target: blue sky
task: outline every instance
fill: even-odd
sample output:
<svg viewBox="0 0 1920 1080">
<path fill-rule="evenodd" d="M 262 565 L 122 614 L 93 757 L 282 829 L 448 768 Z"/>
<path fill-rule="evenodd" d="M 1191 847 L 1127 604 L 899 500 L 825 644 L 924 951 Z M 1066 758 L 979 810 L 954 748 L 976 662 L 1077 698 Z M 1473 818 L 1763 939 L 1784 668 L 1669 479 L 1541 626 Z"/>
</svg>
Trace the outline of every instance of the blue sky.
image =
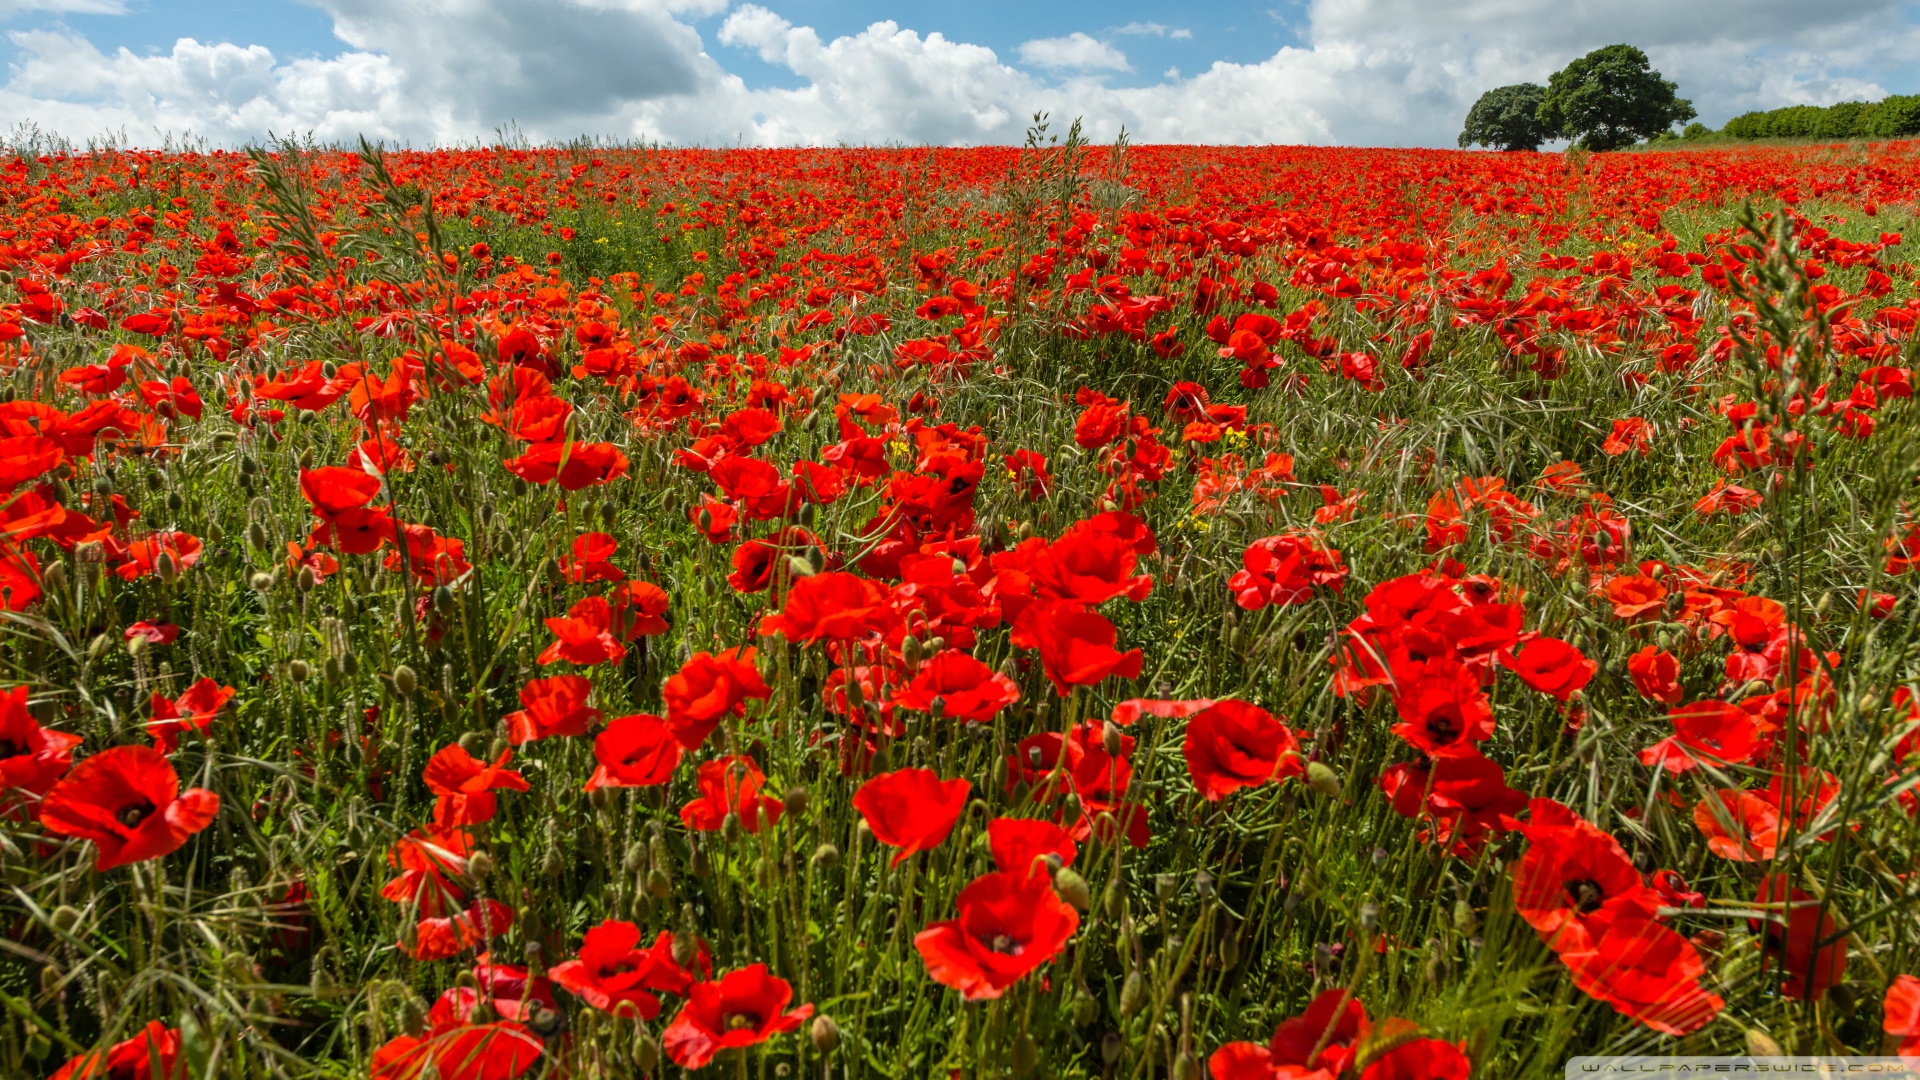
<svg viewBox="0 0 1920 1080">
<path fill-rule="evenodd" d="M 1097 136 L 1125 127 L 1145 141 L 1448 145 L 1478 93 L 1510 81 L 1539 81 L 1577 54 L 1622 40 L 1641 45 L 1714 125 L 1743 110 L 1920 91 L 1911 57 L 1920 54 L 1920 0 L 1276 0 L 1268 3 L 1006 2 L 931 5 L 856 0 L 0 0 L 0 129 L 29 121 L 79 140 L 105 131 L 139 144 L 186 131 L 223 145 L 290 131 L 343 140 L 364 133 L 417 145 L 481 139 L 510 120 L 537 139 L 597 134 L 703 144 L 970 143 L 1016 140 L 1034 109 L 1085 118 Z"/>
</svg>

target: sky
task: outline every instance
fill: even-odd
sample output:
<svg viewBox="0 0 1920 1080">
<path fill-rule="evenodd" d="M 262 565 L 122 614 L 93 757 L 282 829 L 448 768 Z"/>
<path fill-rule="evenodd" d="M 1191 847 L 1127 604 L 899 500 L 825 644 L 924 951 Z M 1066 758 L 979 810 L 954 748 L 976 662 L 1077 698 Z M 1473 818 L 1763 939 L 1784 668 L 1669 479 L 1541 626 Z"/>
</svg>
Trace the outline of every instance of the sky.
<svg viewBox="0 0 1920 1080">
<path fill-rule="evenodd" d="M 1920 0 L 1188 0 L 1184 3 L 973 0 L 942 5 L 863 0 L 0 0 L 0 135 L 29 124 L 80 143 L 101 136 L 144 147 L 187 136 L 225 147 L 279 135 L 345 142 L 361 135 L 416 147 L 493 141 L 510 128 L 537 142 L 587 135 L 685 145 L 975 144 L 1019 141 L 1036 110 L 1050 113 L 1058 130 L 1076 116 L 1102 142 L 1124 127 L 1136 142 L 1449 146 L 1478 94 L 1509 82 L 1539 81 L 1585 51 L 1622 41 L 1641 46 L 1712 126 L 1746 110 L 1920 93 Z"/>
</svg>

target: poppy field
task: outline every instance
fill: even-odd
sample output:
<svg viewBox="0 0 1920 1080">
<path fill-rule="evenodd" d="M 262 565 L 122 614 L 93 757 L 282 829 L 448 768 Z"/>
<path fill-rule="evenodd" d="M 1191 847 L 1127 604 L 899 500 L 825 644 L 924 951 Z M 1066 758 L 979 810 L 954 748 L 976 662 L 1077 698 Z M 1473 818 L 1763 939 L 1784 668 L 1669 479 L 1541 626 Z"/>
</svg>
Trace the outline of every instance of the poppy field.
<svg viewBox="0 0 1920 1080">
<path fill-rule="evenodd" d="M 1024 148 L 705 151 L 612 147 L 10 154 L 0 174 L 0 1076 L 80 1078 L 985 1077 L 1439 1080 L 1554 1077 L 1574 1054 L 1920 1053 L 1920 430 L 1912 394 L 1920 343 L 1920 143 L 1608 154 L 1097 146 L 1038 127 Z"/>
</svg>

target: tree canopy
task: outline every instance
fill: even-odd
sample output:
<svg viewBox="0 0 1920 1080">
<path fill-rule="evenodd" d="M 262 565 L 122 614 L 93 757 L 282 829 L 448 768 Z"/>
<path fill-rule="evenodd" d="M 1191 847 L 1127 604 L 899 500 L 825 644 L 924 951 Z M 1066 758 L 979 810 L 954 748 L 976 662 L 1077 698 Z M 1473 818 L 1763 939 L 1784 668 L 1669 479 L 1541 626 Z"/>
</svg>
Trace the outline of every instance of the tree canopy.
<svg viewBox="0 0 1920 1080">
<path fill-rule="evenodd" d="M 1675 124 L 1693 120 L 1697 114 L 1690 101 L 1676 97 L 1677 85 L 1653 70 L 1644 51 L 1630 45 L 1618 44 L 1598 49 L 1574 61 L 1552 76 L 1538 109 L 1537 118 L 1553 137 L 1573 139 L 1584 149 L 1602 151 L 1618 149 L 1667 131 Z"/>
<path fill-rule="evenodd" d="M 1489 90 L 1478 99 L 1466 117 L 1464 128 L 1459 137 L 1459 146 L 1496 146 L 1505 151 L 1536 150 L 1554 134 L 1541 123 L 1538 115 L 1546 90 L 1537 84 L 1522 83 Z"/>
</svg>

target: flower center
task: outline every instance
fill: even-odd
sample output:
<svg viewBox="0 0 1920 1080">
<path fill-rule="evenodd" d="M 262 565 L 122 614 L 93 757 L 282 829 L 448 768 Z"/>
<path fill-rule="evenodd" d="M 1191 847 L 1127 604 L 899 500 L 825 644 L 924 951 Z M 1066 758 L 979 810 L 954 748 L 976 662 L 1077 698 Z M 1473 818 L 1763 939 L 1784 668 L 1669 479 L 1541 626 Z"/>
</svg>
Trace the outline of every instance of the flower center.
<svg viewBox="0 0 1920 1080">
<path fill-rule="evenodd" d="M 747 1029 L 757 1029 L 760 1025 L 760 1019 L 756 1014 L 740 1012 L 727 1014 L 724 1019 L 725 1028 L 729 1031 Z"/>
<path fill-rule="evenodd" d="M 1006 934 L 996 934 L 988 944 L 993 952 L 1003 955 L 1019 955 L 1022 951 L 1021 943 Z"/>
<path fill-rule="evenodd" d="M 121 807 L 115 814 L 116 820 L 125 827 L 130 829 L 137 828 L 157 810 L 152 802 L 145 800 L 141 801 Z"/>
<path fill-rule="evenodd" d="M 1598 883 L 1590 879 L 1579 879 L 1566 883 L 1566 892 L 1576 908 L 1583 914 L 1590 914 L 1601 906 L 1605 895 Z"/>
<path fill-rule="evenodd" d="M 0 739 L 0 759 L 22 756 L 27 753 L 26 747 L 10 739 Z"/>
<path fill-rule="evenodd" d="M 1458 738 L 1459 730 L 1452 718 L 1444 715 L 1436 715 L 1429 718 L 1427 728 L 1429 734 L 1437 745 L 1446 745 Z"/>
</svg>

